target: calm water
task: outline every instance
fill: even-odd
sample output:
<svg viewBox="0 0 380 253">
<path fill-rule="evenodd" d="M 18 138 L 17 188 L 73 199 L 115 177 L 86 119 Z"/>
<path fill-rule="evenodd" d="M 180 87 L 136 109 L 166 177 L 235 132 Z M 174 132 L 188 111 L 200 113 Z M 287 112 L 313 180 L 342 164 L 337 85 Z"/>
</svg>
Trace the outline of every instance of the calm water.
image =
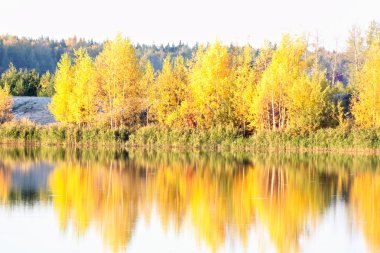
<svg viewBox="0 0 380 253">
<path fill-rule="evenodd" d="M 281 252 L 380 252 L 380 157 L 362 155 L 290 154 L 215 153 L 189 152 L 157 152 L 137 150 L 115 152 L 111 151 L 47 149 L 6 148 L 2 147 L 0 151 L 0 252 L 85 252 Z"/>
</svg>

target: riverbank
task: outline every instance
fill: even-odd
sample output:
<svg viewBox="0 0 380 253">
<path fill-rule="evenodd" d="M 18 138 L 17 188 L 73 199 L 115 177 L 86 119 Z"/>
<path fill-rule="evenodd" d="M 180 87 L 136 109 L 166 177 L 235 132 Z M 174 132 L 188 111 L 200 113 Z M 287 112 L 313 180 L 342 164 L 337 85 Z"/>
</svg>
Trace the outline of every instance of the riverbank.
<svg viewBox="0 0 380 253">
<path fill-rule="evenodd" d="M 380 154 L 380 129 L 366 129 L 342 128 L 337 128 L 321 129 L 315 132 L 304 134 L 300 134 L 295 132 L 279 131 L 264 131 L 256 132 L 248 136 L 244 136 L 242 132 L 232 128 L 221 127 L 208 130 L 190 129 L 171 129 L 148 126 L 139 129 L 131 134 L 128 141 L 128 145 L 133 146 L 142 146 L 151 148 L 158 147 L 176 147 L 222 149 L 231 149 L 254 150 L 318 152 L 361 153 L 371 153 Z"/>
<path fill-rule="evenodd" d="M 0 126 L 0 144 L 7 144 L 11 143 L 16 144 L 25 144 L 38 146 L 43 145 L 70 146 L 110 146 L 123 145 L 127 142 L 129 134 L 128 129 L 105 129 L 93 127 L 65 126 L 61 124 L 39 125 L 26 120 L 22 120 L 20 121 L 14 121 L 5 123 Z"/>
<path fill-rule="evenodd" d="M 302 135 L 294 132 L 276 131 L 265 131 L 257 132 L 245 137 L 242 132 L 231 127 L 218 127 L 206 130 L 198 129 L 173 129 L 150 126 L 141 127 L 135 130 L 123 129 L 108 129 L 92 127 L 65 126 L 60 124 L 40 125 L 25 121 L 15 121 L 6 123 L 0 126 L 0 143 L 5 144 L 9 143 L 39 145 L 76 146 L 119 146 L 153 148 L 179 148 L 219 150 L 230 149 L 253 150 L 288 150 L 311 151 L 356 152 L 363 152 L 380 153 L 380 129 L 333 128 L 320 130 L 307 134 Z"/>
</svg>

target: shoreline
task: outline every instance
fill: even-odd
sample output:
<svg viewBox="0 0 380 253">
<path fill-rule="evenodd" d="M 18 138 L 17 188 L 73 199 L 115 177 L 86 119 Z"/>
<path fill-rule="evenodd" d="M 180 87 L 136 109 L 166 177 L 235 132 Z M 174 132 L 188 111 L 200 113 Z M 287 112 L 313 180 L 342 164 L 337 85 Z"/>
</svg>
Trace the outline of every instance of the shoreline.
<svg viewBox="0 0 380 253">
<path fill-rule="evenodd" d="M 67 126 L 56 124 L 43 126 L 29 123 L 15 122 L 0 125 L 0 146 L 55 147 L 82 148 L 98 148 L 168 150 L 235 151 L 258 152 L 305 153 L 323 153 L 380 155 L 380 129 L 344 129 L 340 128 L 328 129 L 321 129 L 307 135 L 297 135 L 287 132 L 256 132 L 249 136 L 243 136 L 238 130 L 226 127 L 218 127 L 214 129 L 203 130 L 199 129 L 176 129 L 162 128 L 155 126 L 145 126 L 135 130 L 121 129 L 107 129 L 88 127 Z"/>
</svg>

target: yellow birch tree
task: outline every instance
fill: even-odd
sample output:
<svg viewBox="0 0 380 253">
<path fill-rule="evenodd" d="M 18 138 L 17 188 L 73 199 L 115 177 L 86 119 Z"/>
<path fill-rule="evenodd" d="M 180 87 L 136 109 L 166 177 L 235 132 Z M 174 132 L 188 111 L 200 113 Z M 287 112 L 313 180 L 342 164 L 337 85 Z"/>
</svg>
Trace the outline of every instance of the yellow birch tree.
<svg viewBox="0 0 380 253">
<path fill-rule="evenodd" d="M 61 58 L 60 62 L 58 63 L 57 70 L 55 76 L 55 80 L 54 84 L 55 94 L 52 98 L 52 101 L 49 107 L 50 110 L 56 119 L 57 120 L 63 123 L 67 123 L 74 122 L 73 116 L 70 112 L 70 108 L 69 104 L 70 104 L 69 98 L 71 95 L 74 85 L 74 80 L 71 60 L 68 54 L 66 52 Z"/>
<path fill-rule="evenodd" d="M 358 71 L 356 81 L 357 79 L 356 88 L 357 92 L 354 97 L 352 105 L 352 112 L 355 118 L 356 125 L 360 127 L 366 128 L 375 127 L 380 127 L 380 47 L 379 43 L 373 43 L 366 53 L 365 61 L 363 67 Z"/>
<path fill-rule="evenodd" d="M 0 123 L 2 123 L 10 119 L 11 117 L 11 110 L 13 102 L 12 96 L 10 94 L 9 88 L 10 87 L 6 86 L 2 88 L 0 86 Z"/>
<path fill-rule="evenodd" d="M 144 93 L 144 97 L 145 97 L 144 101 L 144 105 L 146 113 L 146 124 L 148 125 L 150 121 L 153 121 L 154 119 L 153 115 L 151 115 L 152 107 L 155 105 L 156 101 L 155 97 L 156 93 L 155 78 L 155 72 L 153 67 L 150 61 L 148 60 L 143 64 L 144 68 L 144 73 L 141 80 L 141 84 L 142 90 Z"/>
<path fill-rule="evenodd" d="M 93 64 L 92 59 L 84 49 L 80 49 L 75 52 L 75 56 L 73 70 L 74 83 L 74 87 L 69 100 L 70 102 L 70 110 L 74 118 L 74 122 L 80 125 L 83 124 L 89 124 L 94 123 L 98 111 L 97 98 L 98 91 L 97 84 L 94 80 L 94 74 L 95 72 Z"/>
<path fill-rule="evenodd" d="M 157 102 L 154 109 L 157 121 L 162 125 L 171 126 L 175 125 L 180 126 L 182 120 L 180 116 L 180 108 L 182 103 L 185 99 L 186 95 L 187 81 L 187 71 L 183 57 L 180 56 L 175 59 L 174 64 L 172 62 L 172 58 L 168 55 L 164 61 L 162 70 L 159 74 L 157 78 L 156 85 L 157 89 L 156 98 Z"/>
<path fill-rule="evenodd" d="M 139 118 L 144 106 L 142 94 L 141 80 L 142 72 L 133 46 L 129 40 L 123 38 L 119 33 L 113 41 L 107 41 L 102 52 L 97 56 L 96 61 L 97 79 L 101 92 L 99 97 L 101 101 L 101 109 L 102 113 L 100 116 L 102 121 L 107 123 L 110 127 L 114 128 L 119 127 L 124 125 L 129 126 L 138 123 Z"/>
<path fill-rule="evenodd" d="M 253 67 L 253 50 L 250 45 L 246 45 L 238 55 L 237 54 L 236 66 L 234 66 L 233 81 L 232 106 L 234 117 L 235 124 L 239 127 L 243 129 L 244 133 L 245 133 L 248 121 L 248 117 L 249 111 L 252 101 L 252 95 L 255 87 L 255 73 Z"/>
<path fill-rule="evenodd" d="M 197 126 L 207 128 L 216 125 L 224 125 L 232 123 L 232 107 L 231 103 L 232 81 L 231 83 L 232 70 L 230 62 L 230 58 L 227 47 L 218 42 L 213 43 L 204 52 L 201 46 L 194 58 L 190 69 L 189 78 L 189 87 L 191 94 L 191 101 L 194 112 L 194 116 Z"/>
<path fill-rule="evenodd" d="M 288 35 L 284 35 L 278 49 L 273 53 L 272 60 L 270 64 L 263 74 L 255 92 L 251 110 L 252 118 L 252 127 L 256 129 L 270 129 L 274 130 L 279 129 L 285 129 L 288 123 L 289 115 L 288 116 L 289 90 L 297 79 L 304 74 L 307 66 L 306 61 L 303 57 L 306 49 L 306 43 L 302 38 L 294 39 Z"/>
</svg>

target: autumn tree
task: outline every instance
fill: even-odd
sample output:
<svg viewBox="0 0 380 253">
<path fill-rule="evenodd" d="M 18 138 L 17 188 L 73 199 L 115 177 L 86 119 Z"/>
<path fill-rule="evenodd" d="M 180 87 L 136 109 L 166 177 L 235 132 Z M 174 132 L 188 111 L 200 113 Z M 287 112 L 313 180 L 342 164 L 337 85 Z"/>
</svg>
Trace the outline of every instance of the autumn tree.
<svg viewBox="0 0 380 253">
<path fill-rule="evenodd" d="M 156 88 L 156 96 L 152 99 L 157 100 L 153 109 L 156 119 L 160 124 L 169 126 L 176 125 L 180 124 L 181 118 L 180 111 L 180 107 L 182 103 L 186 98 L 187 86 L 187 70 L 184 61 L 183 57 L 180 56 L 175 59 L 173 64 L 172 59 L 169 55 L 164 61 L 162 71 L 158 74 L 155 86 Z"/>
<path fill-rule="evenodd" d="M 144 73 L 141 79 L 141 85 L 143 93 L 145 98 L 144 101 L 144 105 L 146 113 L 146 124 L 148 125 L 150 121 L 154 121 L 153 120 L 151 113 L 152 107 L 154 107 L 157 101 L 156 100 L 156 93 L 157 91 L 155 83 L 155 72 L 153 66 L 149 60 L 148 60 L 141 64 L 145 67 L 143 69 Z"/>
<path fill-rule="evenodd" d="M 138 122 L 139 118 L 144 106 L 142 95 L 141 79 L 142 73 L 137 56 L 136 56 L 134 47 L 128 39 L 124 39 L 119 33 L 113 41 L 107 41 L 104 45 L 104 49 L 96 59 L 96 63 L 97 81 L 100 88 L 100 103 L 101 111 L 100 120 L 106 123 L 113 128 L 119 127 L 125 125 L 132 125 Z"/>
<path fill-rule="evenodd" d="M 331 125 L 333 120 L 332 120 L 334 105 L 330 99 L 332 94 L 326 75 L 326 70 L 321 66 L 320 62 L 321 58 L 320 53 L 319 39 L 317 34 L 314 44 L 313 42 L 313 50 L 306 60 L 309 67 L 303 72 L 299 76 L 290 87 L 288 91 L 288 101 L 289 121 L 287 127 L 302 132 L 302 133 L 314 131 L 316 130 L 326 123 L 326 120 L 330 120 Z"/>
<path fill-rule="evenodd" d="M 263 74 L 269 66 L 272 59 L 273 54 L 274 50 L 274 46 L 270 43 L 269 42 L 265 42 L 263 46 L 263 47 L 258 50 L 259 53 L 254 62 L 253 71 L 254 69 L 254 78 L 255 78 L 254 82 L 257 83 L 260 81 Z"/>
<path fill-rule="evenodd" d="M 10 94 L 9 88 L 10 87 L 6 86 L 2 88 L 0 86 L 0 123 L 2 123 L 10 119 L 11 117 L 11 110 L 13 102 L 13 100 Z"/>
<path fill-rule="evenodd" d="M 328 114 L 329 106 L 329 92 L 327 82 L 324 71 L 320 69 L 318 52 L 314 54 L 314 63 L 310 64 L 310 56 L 306 56 L 306 41 L 302 38 L 293 38 L 285 34 L 278 48 L 273 54 L 270 64 L 264 72 L 254 92 L 253 100 L 251 107 L 252 127 L 258 130 L 271 130 L 294 129 L 298 131 L 305 132 L 311 131 L 321 127 Z"/>
<path fill-rule="evenodd" d="M 252 97 L 255 86 L 255 73 L 253 67 L 253 50 L 250 45 L 246 45 L 242 50 L 236 57 L 235 67 L 233 65 L 233 80 L 232 103 L 232 108 L 236 125 L 242 128 L 245 133 L 247 125 L 249 111 L 252 101 Z"/>
<path fill-rule="evenodd" d="M 63 123 L 67 123 L 74 122 L 74 118 L 70 112 L 70 104 L 71 100 L 70 99 L 74 86 L 74 80 L 72 63 L 70 58 L 68 54 L 64 54 L 58 64 L 56 73 L 55 74 L 55 80 L 54 84 L 55 94 L 52 98 L 52 102 L 49 106 L 49 108 L 52 113 L 57 120 Z"/>
<path fill-rule="evenodd" d="M 219 42 L 214 42 L 216 43 L 209 45 L 205 51 L 202 46 L 199 48 L 192 61 L 189 76 L 189 87 L 191 95 L 191 106 L 194 111 L 194 117 L 196 122 L 199 127 L 210 127 L 214 125 L 228 124 L 232 123 L 232 110 L 231 99 L 232 87 L 231 82 L 232 71 L 228 49 Z"/>
<path fill-rule="evenodd" d="M 98 92 L 97 84 L 94 80 L 94 68 L 92 60 L 85 49 L 80 49 L 75 52 L 74 64 L 73 65 L 70 58 L 66 53 L 62 58 L 57 68 L 54 88 L 56 92 L 52 99 L 50 109 L 57 120 L 66 123 L 74 123 L 80 125 L 86 124 L 87 125 L 94 123 L 98 109 L 98 102 L 97 98 Z"/>
<path fill-rule="evenodd" d="M 254 95 L 254 99 L 252 105 L 252 126 L 256 129 L 271 129 L 273 130 L 286 128 L 289 118 L 288 112 L 289 98 L 289 90 L 298 78 L 303 75 L 306 69 L 307 65 L 306 61 L 303 57 L 306 49 L 306 45 L 304 39 L 293 39 L 288 35 L 284 35 L 278 49 L 273 54 L 272 61 L 264 73 L 258 85 Z"/>
<path fill-rule="evenodd" d="M 310 132 L 316 130 L 321 127 L 325 120 L 329 115 L 328 111 L 331 107 L 329 100 L 329 88 L 324 73 L 312 75 L 311 78 L 304 74 L 293 83 L 289 90 L 289 101 L 288 108 L 289 120 L 288 127 L 302 132 Z"/>
<path fill-rule="evenodd" d="M 380 58 L 380 43 L 373 43 L 367 52 L 365 56 L 365 61 L 363 67 L 358 71 L 356 81 L 356 93 L 354 97 L 352 108 L 352 112 L 355 118 L 355 121 L 358 126 L 367 128 L 372 127 L 380 127 Z"/>
<path fill-rule="evenodd" d="M 94 80 L 94 74 L 95 72 L 92 60 L 88 53 L 84 49 L 80 49 L 75 52 L 75 56 L 73 69 L 74 86 L 72 92 L 69 97 L 70 105 L 69 103 L 70 112 L 73 116 L 75 123 L 80 125 L 83 124 L 90 124 L 94 123 L 98 109 L 98 98 L 97 100 L 98 90 L 97 84 Z"/>
</svg>

